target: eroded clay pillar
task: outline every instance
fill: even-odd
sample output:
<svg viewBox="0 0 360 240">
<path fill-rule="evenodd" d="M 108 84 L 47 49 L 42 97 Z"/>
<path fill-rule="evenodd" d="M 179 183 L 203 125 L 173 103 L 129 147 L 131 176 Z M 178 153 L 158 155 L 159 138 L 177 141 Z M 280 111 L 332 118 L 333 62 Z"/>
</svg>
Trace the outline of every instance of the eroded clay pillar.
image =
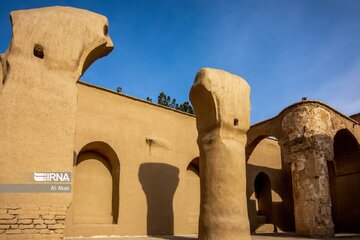
<svg viewBox="0 0 360 240">
<path fill-rule="evenodd" d="M 245 157 L 246 133 L 250 126 L 250 88 L 246 81 L 240 77 L 221 70 L 205 68 L 198 72 L 190 93 L 190 99 L 195 109 L 198 134 L 198 144 L 200 151 L 200 165 L 201 199 L 199 226 L 199 240 L 231 240 L 250 239 L 249 221 L 247 212 L 246 191 L 246 164 Z"/>
<path fill-rule="evenodd" d="M 33 184 L 33 172 L 71 172 L 73 168 L 75 130 L 77 101 L 78 96 L 76 83 L 84 72 L 95 60 L 108 54 L 114 47 L 108 33 L 108 23 L 106 17 L 85 10 L 68 7 L 47 7 L 36 9 L 15 11 L 10 14 L 12 26 L 12 39 L 9 48 L 5 53 L 0 55 L 1 62 L 0 73 L 0 143 L 1 147 L 0 162 L 1 167 L 0 178 L 0 183 Z M 18 204 L 22 206 L 28 204 L 69 206 L 71 200 L 71 193 L 52 193 L 46 196 L 34 193 L 19 194 L 1 193 L 0 200 L 3 204 Z"/>
<path fill-rule="evenodd" d="M 333 160 L 333 142 L 331 136 L 331 117 L 329 113 L 321 108 L 306 106 L 300 106 L 285 116 L 282 122 L 282 128 L 285 134 L 285 139 L 282 139 L 284 160 L 291 165 L 294 202 L 295 225 L 297 235 L 312 237 L 322 237 L 327 238 L 333 236 L 334 230 L 334 226 L 331 213 L 331 203 L 327 162 Z"/>
</svg>

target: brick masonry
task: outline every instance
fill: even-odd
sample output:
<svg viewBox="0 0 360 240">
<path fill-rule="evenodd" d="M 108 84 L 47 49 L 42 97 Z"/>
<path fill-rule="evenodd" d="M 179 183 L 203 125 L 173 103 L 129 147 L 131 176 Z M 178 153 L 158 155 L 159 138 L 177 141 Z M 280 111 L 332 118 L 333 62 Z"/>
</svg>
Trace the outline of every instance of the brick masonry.
<svg viewBox="0 0 360 240">
<path fill-rule="evenodd" d="M 13 205 L 0 205 L 0 239 L 62 239 L 65 226 L 66 207 L 49 207 L 30 205 L 23 206 Z"/>
</svg>

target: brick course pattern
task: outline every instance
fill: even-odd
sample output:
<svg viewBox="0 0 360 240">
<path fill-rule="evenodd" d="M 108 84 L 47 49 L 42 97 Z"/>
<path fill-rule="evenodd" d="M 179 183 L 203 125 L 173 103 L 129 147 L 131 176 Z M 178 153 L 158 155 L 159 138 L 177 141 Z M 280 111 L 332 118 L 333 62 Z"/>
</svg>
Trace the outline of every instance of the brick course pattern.
<svg viewBox="0 0 360 240">
<path fill-rule="evenodd" d="M 63 234 L 65 226 L 66 207 L 49 207 L 26 205 L 28 206 L 6 205 L 0 205 L 0 239 L 24 239 L 25 236 L 28 239 L 63 239 Z"/>
</svg>

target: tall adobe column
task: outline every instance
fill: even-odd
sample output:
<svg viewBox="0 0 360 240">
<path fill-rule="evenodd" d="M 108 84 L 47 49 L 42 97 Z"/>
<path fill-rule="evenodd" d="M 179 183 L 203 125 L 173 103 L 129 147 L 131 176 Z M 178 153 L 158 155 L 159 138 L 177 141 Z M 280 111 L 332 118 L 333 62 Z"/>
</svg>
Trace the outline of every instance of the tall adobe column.
<svg viewBox="0 0 360 240">
<path fill-rule="evenodd" d="M 291 164 L 292 179 L 294 202 L 294 209 L 296 234 L 309 237 L 322 237 L 327 238 L 333 236 L 334 232 L 334 225 L 332 220 L 330 191 L 329 186 L 329 176 L 328 172 L 327 161 L 332 161 L 333 157 L 332 121 L 330 113 L 322 108 L 310 106 L 299 106 L 286 115 L 282 122 L 282 129 L 286 138 L 280 140 L 283 142 L 283 153 L 284 161 Z"/>
<path fill-rule="evenodd" d="M 246 197 L 246 162 L 245 157 L 246 133 L 250 126 L 250 88 L 247 82 L 240 77 L 221 70 L 205 68 L 199 71 L 190 92 L 190 99 L 195 109 L 198 134 L 198 144 L 200 151 L 200 165 L 201 199 L 199 226 L 199 240 L 235 240 L 250 239 L 250 233 Z"/>
<path fill-rule="evenodd" d="M 1 55 L 0 114 L 0 144 L 1 148 L 0 161 L 0 183 L 15 184 L 24 184 L 33 183 L 33 172 L 71 172 L 73 168 L 75 130 L 77 101 L 77 88 L 76 84 L 82 74 L 95 60 L 108 54 L 113 48 L 112 42 L 108 35 L 108 23 L 106 17 L 86 10 L 64 7 L 49 7 L 36 9 L 15 11 L 10 14 L 12 26 L 12 41 L 6 53 Z M 1 193 L 0 200 L 4 205 L 9 203 L 24 206 L 28 203 L 44 206 L 68 206 L 71 201 L 71 193 L 52 193 L 45 196 L 34 193 L 21 193 L 17 194 Z"/>
</svg>

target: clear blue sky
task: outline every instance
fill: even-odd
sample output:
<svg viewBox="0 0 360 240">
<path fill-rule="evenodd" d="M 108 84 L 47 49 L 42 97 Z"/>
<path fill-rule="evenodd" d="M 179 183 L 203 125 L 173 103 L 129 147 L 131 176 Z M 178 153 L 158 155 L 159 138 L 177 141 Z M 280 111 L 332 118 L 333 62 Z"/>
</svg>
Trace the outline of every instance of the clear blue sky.
<svg viewBox="0 0 360 240">
<path fill-rule="evenodd" d="M 347 114 L 360 113 L 360 0 L 250 0 L 246 1 L 208 0 L 119 0 L 115 1 L 93 0 L 64 1 L 48 0 L 2 1 L 0 8 L 0 51 L 4 52 L 10 42 L 11 28 L 8 13 L 13 10 L 33 8 L 54 5 L 72 6 L 87 9 L 107 16 L 109 23 L 109 33 L 115 45 L 113 52 L 105 58 L 100 59 L 92 65 L 81 79 L 87 82 L 115 90 L 117 86 L 121 86 L 126 94 L 145 99 L 149 95 L 155 102 L 159 92 L 163 91 L 180 102 L 188 100 L 188 94 L 196 73 L 202 67 L 219 68 L 241 76 L 251 84 L 252 124 L 276 115 L 285 107 L 299 100 L 305 95 L 309 99 L 320 100 Z"/>
</svg>

